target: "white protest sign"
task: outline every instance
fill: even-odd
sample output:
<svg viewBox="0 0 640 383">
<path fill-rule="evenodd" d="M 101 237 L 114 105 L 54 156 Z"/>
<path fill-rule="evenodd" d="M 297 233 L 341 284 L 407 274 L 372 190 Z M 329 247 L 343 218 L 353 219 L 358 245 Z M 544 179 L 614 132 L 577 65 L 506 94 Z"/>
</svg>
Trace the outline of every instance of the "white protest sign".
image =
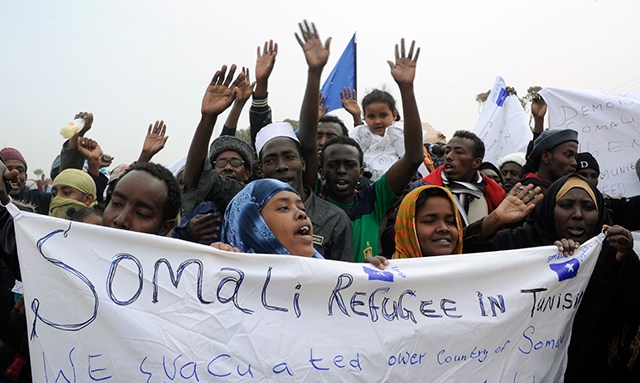
<svg viewBox="0 0 640 383">
<path fill-rule="evenodd" d="M 251 381 L 312 382 L 497 382 L 516 381 L 555 382 L 562 378 L 572 323 L 601 247 L 601 237 L 588 241 L 572 258 L 564 258 L 553 246 L 512 251 L 413 259 L 393 260 L 384 272 L 367 265 L 289 256 L 230 253 L 178 240 L 22 213 L 15 221 L 30 336 L 30 353 L 34 382 L 169 382 Z"/>
<path fill-rule="evenodd" d="M 544 88 L 539 93 L 548 105 L 549 129 L 572 129 L 578 132 L 579 152 L 590 152 L 599 163 L 601 173 L 598 188 L 604 194 L 632 196 L 640 194 L 640 183 L 635 171 L 635 163 L 640 157 L 640 93 L 620 94 L 613 94 L 600 91 L 577 90 L 553 88 Z"/>
<path fill-rule="evenodd" d="M 526 148 L 533 135 L 527 123 L 526 116 L 517 96 L 508 94 L 505 89 L 507 83 L 498 75 L 485 104 L 482 113 L 473 131 L 485 144 L 485 152 L 484 161 L 489 162 L 497 166 L 499 159 L 509 154 L 521 151 Z"/>
</svg>

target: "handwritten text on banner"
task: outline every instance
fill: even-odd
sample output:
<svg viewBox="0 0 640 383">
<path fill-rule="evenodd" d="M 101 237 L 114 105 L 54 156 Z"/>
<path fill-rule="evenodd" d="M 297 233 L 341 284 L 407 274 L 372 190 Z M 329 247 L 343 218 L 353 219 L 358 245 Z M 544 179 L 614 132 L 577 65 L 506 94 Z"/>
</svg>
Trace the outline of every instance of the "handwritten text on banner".
<svg viewBox="0 0 640 383">
<path fill-rule="evenodd" d="M 178 382 L 255 381 L 407 382 L 412 381 L 460 382 L 557 381 L 564 369 L 572 319 L 577 310 L 601 245 L 598 238 L 586 243 L 572 259 L 560 256 L 554 247 L 408 260 L 393 260 L 383 273 L 367 265 L 289 256 L 236 254 L 173 239 L 100 227 L 24 213 L 15 220 L 30 334 L 30 351 L 34 381 Z"/>
</svg>

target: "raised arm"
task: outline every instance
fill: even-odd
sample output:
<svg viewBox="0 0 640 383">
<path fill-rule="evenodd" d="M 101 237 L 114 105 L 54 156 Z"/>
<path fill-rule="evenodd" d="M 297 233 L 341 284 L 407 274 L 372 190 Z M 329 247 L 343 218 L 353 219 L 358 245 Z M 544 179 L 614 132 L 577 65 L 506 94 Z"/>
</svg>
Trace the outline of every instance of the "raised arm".
<svg viewBox="0 0 640 383">
<path fill-rule="evenodd" d="M 204 95 L 201 110 L 201 119 L 192 140 L 187 157 L 184 174 L 184 181 L 187 188 L 196 188 L 204 167 L 204 162 L 207 157 L 209 143 L 217 117 L 221 113 L 229 107 L 236 97 L 238 89 L 238 84 L 245 78 L 242 73 L 232 82 L 236 68 L 235 64 L 231 66 L 228 75 L 226 65 L 216 72 Z"/>
<path fill-rule="evenodd" d="M 254 93 L 254 97 L 266 97 L 268 92 L 268 80 L 274 67 L 279 45 L 271 40 L 267 41 L 269 42 L 265 42 L 263 51 L 261 53 L 259 45 L 257 49 L 256 73 L 255 71 L 256 79 L 256 85 Z"/>
<path fill-rule="evenodd" d="M 57 170 L 52 168 L 52 178 L 53 178 L 62 171 L 68 168 L 81 169 L 84 165 L 84 157 L 78 150 L 78 140 L 82 139 L 87 132 L 91 129 L 94 118 L 92 113 L 82 112 L 75 115 L 74 119 L 84 119 L 85 123 L 84 127 L 63 144 L 60 153 L 60 164 Z"/>
<path fill-rule="evenodd" d="M 255 143 L 257 132 L 263 127 L 272 122 L 271 110 L 268 104 L 268 79 L 274 67 L 278 49 L 278 45 L 271 40 L 264 43 L 264 48 L 261 54 L 259 45 L 257 49 L 257 57 L 255 74 L 256 76 L 256 86 L 253 95 L 252 105 L 250 109 L 250 128 L 251 142 Z"/>
<path fill-rule="evenodd" d="M 303 24 L 299 23 L 302 39 L 296 32 L 295 36 L 303 50 L 308 67 L 306 87 L 300 112 L 300 127 L 298 136 L 303 148 L 303 154 L 306 164 L 306 169 L 304 175 L 304 183 L 313 188 L 316 182 L 318 165 L 317 142 L 317 131 L 319 115 L 319 98 L 320 80 L 323 69 L 327 62 L 329 55 L 329 49 L 331 38 L 327 38 L 324 47 L 313 22 L 310 27 L 306 19 Z"/>
<path fill-rule="evenodd" d="M 328 112 L 329 106 L 325 106 L 325 96 L 320 91 L 319 96 L 318 116 L 319 120 L 321 118 Z"/>
<path fill-rule="evenodd" d="M 356 90 L 350 88 L 344 87 L 340 94 L 341 99 L 343 108 L 351 115 L 354 121 L 354 126 L 358 126 L 363 124 L 362 119 L 362 113 L 357 101 Z"/>
<path fill-rule="evenodd" d="M 404 126 L 404 139 L 405 153 L 386 173 L 386 180 L 396 195 L 401 195 L 424 159 L 422 131 L 422 127 L 414 92 L 413 84 L 415 76 L 417 60 L 420 52 L 420 47 L 414 52 L 415 41 L 412 42 L 409 52 L 405 55 L 405 46 L 404 39 L 402 39 L 400 49 L 396 44 L 395 49 L 396 63 L 388 61 L 392 75 L 400 89 L 405 119 Z"/>
<path fill-rule="evenodd" d="M 227 131 L 233 131 L 228 135 L 235 135 L 235 132 L 240 115 L 247 101 L 251 96 L 256 82 L 250 83 L 249 68 L 242 67 L 242 73 L 245 77 L 238 85 L 238 93 L 224 125 Z"/>
<path fill-rule="evenodd" d="M 102 161 L 103 151 L 96 141 L 86 137 L 82 137 L 77 141 L 78 150 L 87 161 L 88 167 L 88 173 L 89 173 L 95 176 L 99 176 L 100 165 Z"/>
<path fill-rule="evenodd" d="M 73 148 L 77 146 L 77 140 L 82 137 L 91 129 L 93 121 L 93 114 L 86 112 L 80 112 L 75 115 L 74 119 L 85 119 L 85 124 L 83 128 L 69 139 L 66 146 L 68 148 Z"/>
<path fill-rule="evenodd" d="M 541 134 L 544 130 L 544 117 L 546 113 L 547 109 L 547 105 L 543 98 L 537 93 L 533 98 L 531 106 L 531 112 L 534 119 L 534 133 Z"/>
<path fill-rule="evenodd" d="M 156 121 L 154 125 L 150 124 L 147 132 L 141 153 L 137 161 L 139 163 L 149 162 L 153 156 L 163 149 L 169 136 L 165 136 L 166 128 L 164 121 Z"/>
<path fill-rule="evenodd" d="M 494 236 L 499 230 L 508 225 L 519 222 L 525 219 L 533 210 L 538 202 L 542 200 L 543 194 L 540 193 L 541 189 L 530 184 L 520 190 L 521 184 L 517 183 L 497 208 L 488 215 L 476 223 L 472 224 L 473 226 L 480 225 L 480 229 L 473 233 L 474 241 L 481 242 L 488 240 Z"/>
</svg>

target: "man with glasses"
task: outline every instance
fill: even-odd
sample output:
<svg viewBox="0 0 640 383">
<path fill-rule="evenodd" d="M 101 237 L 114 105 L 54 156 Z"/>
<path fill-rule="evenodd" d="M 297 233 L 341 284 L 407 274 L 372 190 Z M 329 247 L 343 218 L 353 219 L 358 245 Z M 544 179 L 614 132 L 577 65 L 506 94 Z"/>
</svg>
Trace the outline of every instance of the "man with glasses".
<svg viewBox="0 0 640 383">
<path fill-rule="evenodd" d="M 185 189 L 183 200 L 184 217 L 172 233 L 172 237 L 194 242 L 209 244 L 221 239 L 220 231 L 222 219 L 228 203 L 243 186 L 248 182 L 255 157 L 252 149 L 249 144 L 234 136 L 222 135 L 214 140 L 210 145 L 208 158 L 205 162 L 200 181 L 195 189 Z"/>
<path fill-rule="evenodd" d="M 251 174 L 252 165 L 254 160 L 253 152 L 249 144 L 238 138 L 233 136 L 220 136 L 211 143 L 209 157 L 215 170 L 218 175 L 233 179 L 244 184 Z"/>
</svg>

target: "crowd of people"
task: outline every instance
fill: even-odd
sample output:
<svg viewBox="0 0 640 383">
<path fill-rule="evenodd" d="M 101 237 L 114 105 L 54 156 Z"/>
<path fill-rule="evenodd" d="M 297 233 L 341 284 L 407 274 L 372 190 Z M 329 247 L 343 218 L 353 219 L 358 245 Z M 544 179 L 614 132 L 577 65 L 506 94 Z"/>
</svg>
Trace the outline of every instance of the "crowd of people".
<svg viewBox="0 0 640 383">
<path fill-rule="evenodd" d="M 118 165 L 108 174 L 100 170 L 112 164 L 98 143 L 85 136 L 91 129 L 94 115 L 84 112 L 75 116 L 85 120 L 84 127 L 64 143 L 52 168 L 51 191 L 25 188 L 28 162 L 17 147 L 1 149 L 0 181 L 1 278 L 0 367 L 6 376 L 29 382 L 28 367 L 18 376 L 20 360 L 28 359 L 25 334 L 24 299 L 16 300 L 10 288 L 21 278 L 12 218 L 6 206 L 12 202 L 23 210 L 59 218 L 158 235 L 214 246 L 227 251 L 304 256 L 347 262 L 367 262 L 383 269 L 397 258 L 413 258 L 522 248 L 555 244 L 568 257 L 584 242 L 603 231 L 607 238 L 573 325 L 565 381 L 637 381 L 640 377 L 640 261 L 634 251 L 631 230 L 640 230 L 640 197 L 611 197 L 598 192 L 599 164 L 590 153 L 578 153 L 578 132 L 570 130 L 544 130 L 545 102 L 539 97 L 533 100 L 534 139 L 525 153 L 508 154 L 495 165 L 484 161 L 484 143 L 471 131 L 459 130 L 445 143 L 424 143 L 422 126 L 414 91 L 414 81 L 420 49 L 402 40 L 395 48 L 395 60 L 387 63 L 401 94 L 402 120 L 392 95 L 382 90 L 373 90 L 358 104 L 355 90 L 345 88 L 341 94 L 344 108 L 354 117 L 351 130 L 337 116 L 327 115 L 319 92 L 321 75 L 329 56 L 330 39 L 322 42 L 315 26 L 304 21 L 296 36 L 307 63 L 307 77 L 297 133 L 289 123 L 273 122 L 268 99 L 268 81 L 276 61 L 279 46 L 270 41 L 259 47 L 253 83 L 248 69 L 223 66 L 208 85 L 201 106 L 201 116 L 184 163 L 172 171 L 150 160 L 167 144 L 166 127 L 162 120 L 150 126 L 140 155 L 135 163 Z M 235 137 L 238 119 L 250 98 L 250 143 Z M 218 115 L 230 109 L 220 136 L 211 141 Z"/>
</svg>

